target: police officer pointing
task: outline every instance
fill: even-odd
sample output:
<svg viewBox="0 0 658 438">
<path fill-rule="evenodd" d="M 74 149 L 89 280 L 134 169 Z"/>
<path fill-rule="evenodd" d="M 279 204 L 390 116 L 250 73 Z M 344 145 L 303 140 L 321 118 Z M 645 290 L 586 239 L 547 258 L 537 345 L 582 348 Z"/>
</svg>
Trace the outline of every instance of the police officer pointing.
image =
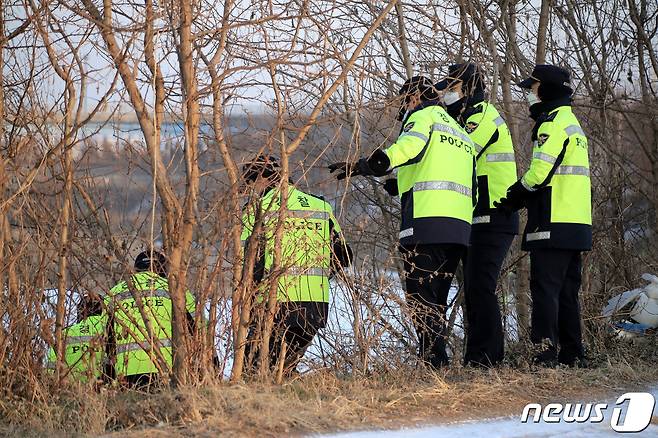
<svg viewBox="0 0 658 438">
<path fill-rule="evenodd" d="M 528 208 L 528 219 L 521 248 L 530 252 L 531 268 L 530 286 L 532 299 L 531 339 L 539 348 L 534 360 L 538 363 L 551 366 L 557 361 L 569 365 L 581 363 L 584 356 L 578 295 L 581 283 L 581 252 L 590 250 L 592 245 L 591 210 L 591 189 L 587 139 L 571 107 L 570 75 L 565 69 L 551 65 L 536 65 L 531 76 L 518 84 L 527 91 L 531 118 L 536 121 L 532 131 L 533 153 L 530 167 L 523 177 L 508 189 L 506 196 L 498 205 L 504 211 L 511 212 L 523 207 Z"/>
<path fill-rule="evenodd" d="M 355 163 L 335 163 L 330 166 L 330 171 L 338 172 L 338 179 L 356 175 L 382 176 L 397 168 L 397 189 L 401 202 L 400 249 L 403 257 L 407 297 L 419 341 L 419 356 L 431 366 L 439 367 L 447 364 L 445 321 L 447 298 L 455 271 L 469 241 L 474 200 L 475 161 L 473 143 L 464 130 L 446 112 L 439 104 L 432 84 L 427 77 L 417 76 L 406 81 L 399 93 L 402 100 L 400 111 L 403 129 L 395 142 L 385 150 L 378 149 L 368 158 L 363 158 Z"/>
<path fill-rule="evenodd" d="M 490 366 L 504 360 L 504 334 L 496 288 L 499 272 L 519 225 L 517 212 L 507 215 L 497 210 L 493 204 L 505 196 L 506 190 L 517 178 L 514 150 L 510 133 L 505 121 L 495 107 L 485 99 L 485 83 L 478 66 L 472 63 L 462 63 L 449 66 L 447 78 L 435 85 L 438 90 L 447 90 L 443 97 L 448 113 L 463 126 L 474 143 L 476 154 L 476 165 L 478 189 L 478 198 L 473 219 L 473 225 L 465 268 L 465 297 L 467 325 L 464 364 L 478 366 Z"/>
</svg>

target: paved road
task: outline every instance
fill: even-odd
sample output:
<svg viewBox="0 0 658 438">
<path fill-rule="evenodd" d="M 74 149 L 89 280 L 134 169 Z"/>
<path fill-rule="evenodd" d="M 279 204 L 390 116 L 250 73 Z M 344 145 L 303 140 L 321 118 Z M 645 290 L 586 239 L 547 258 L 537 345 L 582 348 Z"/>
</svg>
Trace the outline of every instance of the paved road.
<svg viewBox="0 0 658 438">
<path fill-rule="evenodd" d="M 611 438 L 658 437 L 658 424 L 656 424 L 658 409 L 654 407 L 654 421 L 641 433 L 619 433 L 614 431 L 610 425 L 613 410 L 616 400 L 607 400 L 609 408 L 604 411 L 604 420 L 598 424 L 586 423 L 581 424 L 573 423 L 547 423 L 543 422 L 524 424 L 519 421 L 520 416 L 499 418 L 465 422 L 412 429 L 405 429 L 393 431 L 379 431 L 357 432 L 331 435 L 326 438 L 426 438 L 443 437 L 492 438 L 590 438 L 596 437 Z M 658 401 L 658 386 L 649 390 Z"/>
</svg>

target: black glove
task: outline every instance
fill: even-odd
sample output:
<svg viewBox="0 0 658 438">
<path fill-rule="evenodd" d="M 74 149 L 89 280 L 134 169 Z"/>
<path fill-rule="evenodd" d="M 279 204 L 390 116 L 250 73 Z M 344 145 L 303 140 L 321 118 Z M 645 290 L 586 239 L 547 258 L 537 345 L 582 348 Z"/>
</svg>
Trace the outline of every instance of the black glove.
<svg viewBox="0 0 658 438">
<path fill-rule="evenodd" d="M 397 180 L 396 178 L 391 178 L 386 180 L 385 181 L 383 187 L 386 192 L 391 196 L 398 196 L 399 194 Z"/>
<path fill-rule="evenodd" d="M 352 263 L 353 257 L 353 252 L 350 246 L 343 240 L 339 234 L 334 231 L 332 234 L 332 250 L 333 256 L 331 260 L 331 267 L 332 271 L 337 271 L 343 267 L 348 267 Z"/>
<path fill-rule="evenodd" d="M 373 171 L 368 164 L 368 160 L 366 158 L 362 158 L 356 162 L 351 163 L 343 162 L 334 163 L 329 165 L 329 169 L 330 173 L 339 172 L 336 176 L 337 180 L 342 180 L 349 176 L 355 176 L 362 175 L 366 176 L 370 175 L 374 175 Z"/>
<path fill-rule="evenodd" d="M 390 161 L 387 155 L 381 149 L 377 149 L 371 154 L 369 158 L 362 158 L 354 163 L 340 162 L 329 165 L 330 174 L 338 170 L 337 179 L 340 180 L 344 179 L 348 176 L 355 176 L 359 175 L 368 176 L 383 176 L 389 173 Z"/>
<path fill-rule="evenodd" d="M 519 180 L 507 189 L 506 197 L 501 198 L 499 202 L 494 201 L 494 206 L 499 210 L 503 212 L 508 216 L 522 208 L 525 207 L 525 200 L 531 192 L 527 190 Z"/>
</svg>

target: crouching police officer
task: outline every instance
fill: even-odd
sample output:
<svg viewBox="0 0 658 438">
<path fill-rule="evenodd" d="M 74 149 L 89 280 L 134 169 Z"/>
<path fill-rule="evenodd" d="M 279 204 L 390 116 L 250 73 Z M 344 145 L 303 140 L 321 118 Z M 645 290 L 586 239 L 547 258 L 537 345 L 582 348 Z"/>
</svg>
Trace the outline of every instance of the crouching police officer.
<svg viewBox="0 0 658 438">
<path fill-rule="evenodd" d="M 447 364 L 445 321 L 447 298 L 455 271 L 469 241 L 475 196 L 475 159 L 473 143 L 465 131 L 439 104 L 431 80 L 422 76 L 416 76 L 406 81 L 399 93 L 402 102 L 399 115 L 404 124 L 397 141 L 385 150 L 379 150 L 355 163 L 335 163 L 330 166 L 330 172 L 338 171 L 338 179 L 359 175 L 382 176 L 397 168 L 397 191 L 391 190 L 392 183 L 387 182 L 388 189 L 400 195 L 402 212 L 399 238 L 404 264 L 407 299 L 419 340 L 419 356 L 432 367 L 439 367 Z"/>
<path fill-rule="evenodd" d="M 78 322 L 64 330 L 63 336 L 65 342 L 64 361 L 68 371 L 66 375 L 81 382 L 96 381 L 102 376 L 105 344 L 105 332 L 107 320 L 107 315 L 103 313 L 100 300 L 89 295 L 84 295 L 81 300 L 77 310 Z M 55 350 L 51 347 L 48 352 L 47 368 L 51 372 L 55 370 L 57 361 Z"/>
<path fill-rule="evenodd" d="M 109 366 L 108 375 L 135 387 L 146 387 L 161 381 L 159 377 L 170 373 L 172 366 L 172 337 L 173 307 L 167 279 L 167 259 L 162 253 L 155 251 L 144 251 L 136 257 L 134 265 L 136 273 L 130 276 L 128 280 L 120 282 L 110 290 L 104 298 L 105 305 L 109 312 L 108 347 L 108 354 L 111 359 Z M 186 292 L 186 305 L 188 326 L 192 331 L 195 319 L 196 301 L 191 292 Z"/>
<path fill-rule="evenodd" d="M 251 200 L 244 207 L 242 239 L 245 257 L 255 250 L 255 266 L 252 273 L 253 277 L 257 310 L 253 315 L 245 350 L 248 366 L 252 371 L 261 336 L 264 311 L 272 280 L 276 282 L 277 294 L 277 309 L 274 319 L 274 333 L 270 338 L 268 362 L 273 369 L 281 359 L 285 374 L 293 372 L 317 333 L 327 322 L 330 289 L 329 278 L 335 272 L 350 264 L 352 253 L 342 236 L 341 229 L 333 213 L 331 205 L 321 197 L 302 192 L 290 182 L 285 210 L 281 246 L 281 264 L 276 273 L 271 271 L 274 260 L 276 230 L 279 225 L 279 214 L 282 199 L 280 186 L 281 178 L 276 157 L 260 155 L 243 167 L 243 176 L 251 190 Z"/>
<path fill-rule="evenodd" d="M 502 265 L 519 225 L 518 213 L 504 214 L 495 208 L 494 203 L 505 197 L 506 189 L 516 181 L 516 164 L 511 136 L 505 121 L 494 106 L 485 99 L 485 84 L 479 67 L 472 63 L 451 64 L 446 78 L 434 86 L 439 90 L 447 90 L 442 97 L 448 112 L 467 132 L 475 144 L 478 198 L 474 213 L 470 243 L 465 265 L 465 297 L 467 326 L 464 364 L 476 366 L 490 366 L 502 361 L 504 357 L 504 334 L 496 287 Z"/>
<path fill-rule="evenodd" d="M 531 267 L 530 283 L 532 302 L 531 325 L 531 341 L 538 345 L 539 353 L 533 358 L 537 363 L 551 366 L 557 361 L 566 365 L 583 364 L 584 352 L 582 342 L 580 309 L 578 296 L 581 283 L 581 252 L 590 250 L 592 245 L 590 172 L 587 139 L 571 107 L 570 75 L 565 69 L 551 65 L 536 65 L 531 76 L 518 84 L 527 91 L 531 117 L 536 121 L 532 131 L 533 153 L 530 167 L 523 177 L 508 189 L 506 197 L 497 205 L 506 212 L 514 211 L 525 206 L 528 210 L 528 219 L 523 238 L 522 249 L 530 251 Z"/>
</svg>

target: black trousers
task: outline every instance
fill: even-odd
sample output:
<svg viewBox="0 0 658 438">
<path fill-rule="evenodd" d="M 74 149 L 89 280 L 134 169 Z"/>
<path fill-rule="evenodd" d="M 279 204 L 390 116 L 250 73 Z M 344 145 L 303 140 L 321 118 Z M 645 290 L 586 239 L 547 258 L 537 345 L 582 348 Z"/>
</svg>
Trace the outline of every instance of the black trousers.
<svg viewBox="0 0 658 438">
<path fill-rule="evenodd" d="M 419 341 L 419 357 L 434 368 L 449 364 L 448 357 L 446 351 L 446 328 L 445 319 L 448 293 L 458 264 L 464 254 L 465 246 L 453 244 L 428 244 L 401 247 L 406 278 L 407 300 Z"/>
<path fill-rule="evenodd" d="M 463 363 L 478 366 L 491 366 L 502 361 L 504 357 L 504 335 L 500 309 L 496 289 L 498 279 L 502 265 L 515 235 L 505 233 L 481 232 L 472 232 L 471 245 L 468 249 L 465 266 L 465 298 L 467 329 L 466 334 L 466 346 Z"/>
<path fill-rule="evenodd" d="M 303 356 L 306 350 L 313 340 L 318 331 L 326 325 L 328 310 L 328 303 L 316 302 L 286 302 L 278 304 L 279 308 L 275 317 L 273 331 L 269 344 L 269 363 L 271 369 L 275 369 L 281 354 L 284 341 L 286 346 L 284 361 L 284 371 L 288 373 L 293 371 Z M 258 351 L 257 326 L 254 322 L 250 327 L 245 352 L 248 370 L 255 371 L 258 358 Z"/>
<path fill-rule="evenodd" d="M 530 252 L 531 262 L 531 276 L 530 283 L 532 302 L 531 325 L 531 341 L 536 344 L 547 343 L 547 348 L 535 358 L 541 362 L 550 362 L 556 359 L 561 363 L 571 365 L 584 356 L 582 340 L 580 308 L 578 295 L 581 283 L 581 251 L 557 249 L 537 249 Z"/>
<path fill-rule="evenodd" d="M 158 373 L 147 373 L 143 374 L 137 374 L 126 376 L 124 377 L 126 386 L 134 389 L 143 390 L 150 390 L 160 386 L 162 382 L 160 378 Z"/>
</svg>

